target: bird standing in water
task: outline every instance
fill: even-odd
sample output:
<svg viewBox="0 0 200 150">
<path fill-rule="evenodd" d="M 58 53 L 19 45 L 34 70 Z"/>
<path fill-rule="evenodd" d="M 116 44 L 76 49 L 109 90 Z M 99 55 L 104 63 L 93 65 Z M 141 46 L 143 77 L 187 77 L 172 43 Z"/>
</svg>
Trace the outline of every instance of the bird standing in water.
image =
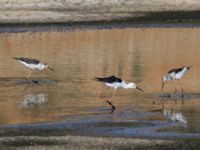
<svg viewBox="0 0 200 150">
<path fill-rule="evenodd" d="M 95 80 L 101 82 L 105 83 L 106 85 L 106 86 L 114 88 L 114 92 L 112 93 L 112 97 L 113 96 L 117 88 L 121 88 L 128 89 L 132 88 L 142 91 L 144 90 L 142 89 L 137 86 L 136 85 L 135 83 L 131 82 L 127 83 L 123 80 L 121 78 L 115 77 L 113 74 L 112 76 L 106 77 L 95 77 Z M 115 106 L 109 101 L 105 101 L 112 107 L 113 112 L 115 110 Z"/>
<path fill-rule="evenodd" d="M 191 67 L 187 66 L 185 66 L 181 68 L 176 68 L 169 71 L 168 72 L 167 74 L 163 76 L 162 81 L 161 91 L 163 90 L 165 82 L 167 81 L 180 80 L 181 80 L 186 73 Z M 183 96 L 183 87 L 182 89 L 182 98 Z"/>
<path fill-rule="evenodd" d="M 137 86 L 136 85 L 135 83 L 131 82 L 127 83 L 123 80 L 120 78 L 114 76 L 110 76 L 108 77 L 102 77 L 104 78 L 96 77 L 95 79 L 100 82 L 102 82 L 106 84 L 106 86 L 114 88 L 116 90 L 117 88 L 121 88 L 128 89 L 133 88 L 141 91 L 145 91 Z"/>
<path fill-rule="evenodd" d="M 12 57 L 17 60 L 28 68 L 29 70 L 27 77 L 29 80 L 32 70 L 42 70 L 46 68 L 47 68 L 53 71 L 54 70 L 45 63 L 43 63 L 36 59 L 21 57 Z"/>
</svg>

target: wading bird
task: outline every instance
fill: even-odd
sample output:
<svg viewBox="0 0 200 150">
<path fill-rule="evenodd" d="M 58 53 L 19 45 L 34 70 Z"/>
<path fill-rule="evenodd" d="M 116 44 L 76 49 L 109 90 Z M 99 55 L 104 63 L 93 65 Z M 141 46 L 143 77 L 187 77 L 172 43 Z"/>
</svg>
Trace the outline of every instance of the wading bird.
<svg viewBox="0 0 200 150">
<path fill-rule="evenodd" d="M 27 77 L 29 80 L 32 70 L 42 70 L 46 68 L 47 68 L 53 71 L 54 70 L 45 63 L 40 62 L 39 60 L 30 58 L 18 57 L 12 57 L 17 60 L 28 68 L 29 70 Z"/>
<path fill-rule="evenodd" d="M 133 88 L 141 91 L 145 91 L 137 86 L 136 85 L 135 83 L 131 82 L 127 83 L 123 80 L 120 78 L 114 76 L 110 76 L 108 77 L 99 78 L 101 77 L 95 77 L 96 80 L 100 82 L 102 82 L 106 84 L 106 86 L 114 88 L 116 90 L 117 88 L 121 88 L 128 89 Z"/>
<path fill-rule="evenodd" d="M 120 78 L 116 77 L 112 75 L 113 76 L 106 77 L 100 78 L 102 77 L 95 77 L 95 80 L 101 82 L 105 83 L 107 85 L 105 86 L 111 87 L 115 89 L 113 93 L 112 92 L 112 96 L 113 96 L 117 88 L 121 88 L 128 89 L 133 88 L 144 92 L 145 91 L 137 86 L 136 85 L 135 83 L 131 82 L 127 83 L 123 80 Z M 112 112 L 116 109 L 114 105 L 109 101 L 108 100 L 106 101 L 112 108 L 111 107 L 112 111 Z"/>
<path fill-rule="evenodd" d="M 163 76 L 162 81 L 161 92 L 163 90 L 165 82 L 167 81 L 180 80 L 181 80 L 186 73 L 191 67 L 187 66 L 185 66 L 181 68 L 176 68 L 169 71 L 168 72 L 167 74 Z M 183 93 L 183 89 L 182 87 L 182 91 Z"/>
</svg>

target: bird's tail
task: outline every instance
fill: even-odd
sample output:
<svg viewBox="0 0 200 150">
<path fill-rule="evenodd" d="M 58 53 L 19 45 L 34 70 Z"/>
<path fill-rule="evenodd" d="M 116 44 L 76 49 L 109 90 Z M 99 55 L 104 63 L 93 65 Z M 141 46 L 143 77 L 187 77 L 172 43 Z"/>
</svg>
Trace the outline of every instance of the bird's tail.
<svg viewBox="0 0 200 150">
<path fill-rule="evenodd" d="M 94 77 L 94 80 L 97 81 L 102 81 L 102 78 L 96 77 Z"/>
<path fill-rule="evenodd" d="M 19 60 L 19 58 L 17 57 L 13 57 L 13 59 Z"/>
</svg>

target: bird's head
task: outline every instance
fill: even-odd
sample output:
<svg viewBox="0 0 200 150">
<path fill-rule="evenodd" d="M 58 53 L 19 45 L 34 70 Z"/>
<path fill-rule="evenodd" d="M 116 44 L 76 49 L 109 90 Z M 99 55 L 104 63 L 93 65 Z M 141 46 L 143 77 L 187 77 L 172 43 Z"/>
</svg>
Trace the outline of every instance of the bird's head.
<svg viewBox="0 0 200 150">
<path fill-rule="evenodd" d="M 144 90 L 138 87 L 135 83 L 131 82 L 129 82 L 126 86 L 126 88 L 133 88 L 144 92 Z"/>
<path fill-rule="evenodd" d="M 130 88 L 136 88 L 136 84 L 132 82 L 127 83 L 127 86 L 125 87 Z"/>
<path fill-rule="evenodd" d="M 187 70 L 191 69 L 191 66 L 185 66 Z"/>
<path fill-rule="evenodd" d="M 43 64 L 44 68 L 51 69 L 49 70 L 54 71 L 54 69 L 50 67 L 49 67 L 47 63 L 45 63 Z"/>
<path fill-rule="evenodd" d="M 46 68 L 48 68 L 48 64 L 47 63 L 43 63 L 43 67 Z"/>
</svg>

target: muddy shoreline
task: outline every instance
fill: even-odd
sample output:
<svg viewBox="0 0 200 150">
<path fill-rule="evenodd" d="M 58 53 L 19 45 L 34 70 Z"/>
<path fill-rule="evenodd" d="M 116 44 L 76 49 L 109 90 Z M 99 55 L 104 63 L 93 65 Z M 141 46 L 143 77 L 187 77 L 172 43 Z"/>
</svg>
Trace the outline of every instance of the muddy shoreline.
<svg viewBox="0 0 200 150">
<path fill-rule="evenodd" d="M 175 21 L 159 22 L 161 23 L 155 22 L 151 22 L 145 21 L 140 22 L 126 21 L 121 22 L 119 21 L 110 21 L 108 22 L 83 22 L 63 23 L 35 23 L 25 24 L 21 23 L 9 24 L 0 24 L 0 33 L 14 33 L 33 32 L 44 32 L 53 31 L 64 32 L 76 30 L 94 30 L 109 29 L 138 28 L 199 28 L 200 24 L 199 23 L 194 21 L 190 22 L 191 21 L 179 22 Z"/>
<path fill-rule="evenodd" d="M 110 137 L 103 137 L 91 136 L 77 135 L 63 134 L 59 135 L 62 131 L 60 130 L 57 134 L 56 130 L 44 129 L 33 130 L 19 129 L 6 129 L 7 135 L 4 135 L 1 133 L 6 132 L 1 129 L 0 144 L 1 149 L 39 149 L 77 149 L 100 149 L 98 150 L 107 149 L 138 149 L 136 150 L 145 149 L 155 150 L 158 149 L 183 149 L 187 150 L 192 149 L 198 149 L 200 143 L 199 139 L 173 139 L 173 140 L 142 138 L 132 138 Z M 66 132 L 64 128 L 64 132 Z"/>
<path fill-rule="evenodd" d="M 161 129 L 165 126 L 167 127 L 171 124 L 173 127 L 175 124 L 167 122 L 145 121 L 135 121 L 131 122 L 123 121 L 122 122 L 105 120 L 101 121 L 96 118 L 88 119 L 92 116 L 84 119 L 77 118 L 76 121 L 69 121 L 53 122 L 41 123 L 8 125 L 0 126 L 0 148 L 3 149 L 9 148 L 18 149 L 101 149 L 145 149 L 149 149 L 153 150 L 160 149 L 198 149 L 200 143 L 199 138 L 200 134 L 174 133 L 170 132 L 169 134 L 161 131 L 156 132 L 161 128 Z M 115 116 L 115 114 L 107 114 L 102 117 L 109 116 Z"/>
<path fill-rule="evenodd" d="M 130 20 L 134 22 L 147 21 L 175 21 L 179 22 L 186 21 L 199 21 L 200 17 L 199 13 L 200 3 L 198 0 L 189 1 L 179 0 L 176 1 L 172 0 L 167 1 L 153 0 L 145 0 L 141 1 L 131 0 L 122 1 L 124 0 L 107 1 L 103 1 L 99 0 L 93 1 L 88 0 L 86 1 L 80 0 L 76 1 L 68 0 L 52 0 L 48 1 L 48 4 L 45 0 L 29 1 L 10 0 L 6 1 L 4 0 L 0 2 L 0 24 L 13 24 L 18 23 L 22 24 L 39 23 L 61 23 L 84 22 L 102 22 L 119 21 L 123 21 Z"/>
<path fill-rule="evenodd" d="M 37 136 L 20 136 L 10 137 L 0 138 L 0 142 L 1 144 L 0 148 L 3 149 L 21 149 L 19 150 L 28 149 L 32 149 L 30 150 L 39 149 L 45 150 L 48 149 L 81 149 L 85 150 L 92 149 L 96 149 L 100 150 L 105 149 L 114 149 L 118 150 L 123 149 L 134 149 L 138 150 L 147 149 L 151 150 L 164 149 L 182 149 L 186 150 L 193 149 L 198 149 L 199 141 L 200 140 L 172 140 L 174 141 L 166 140 L 158 140 L 142 139 L 118 138 L 107 138 L 99 137 L 77 136 L 72 136 L 66 135 L 68 136 L 47 136 L 43 137 Z"/>
</svg>

